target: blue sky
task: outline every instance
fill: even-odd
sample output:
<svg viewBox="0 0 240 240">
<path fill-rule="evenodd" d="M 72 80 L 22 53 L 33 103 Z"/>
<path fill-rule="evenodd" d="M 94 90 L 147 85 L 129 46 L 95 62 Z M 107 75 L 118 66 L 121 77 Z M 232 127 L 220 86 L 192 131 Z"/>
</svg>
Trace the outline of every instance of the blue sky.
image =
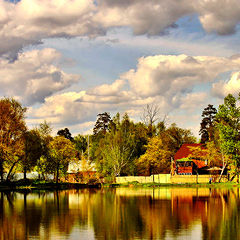
<svg viewBox="0 0 240 240">
<path fill-rule="evenodd" d="M 240 90 L 240 30 L 240 11 L 237 0 L 219 1 L 208 0 L 204 1 L 176 0 L 167 1 L 119 0 L 60 0 L 56 1 L 46 0 L 21 0 L 14 4 L 10 1 L 0 0 L 0 23 L 1 27 L 0 36 L 0 68 L 1 96 L 12 96 L 16 98 L 28 107 L 27 122 L 30 128 L 45 120 L 51 122 L 55 133 L 58 129 L 68 127 L 74 135 L 79 133 L 84 134 L 91 132 L 98 113 L 107 111 L 113 115 L 117 112 L 123 113 L 127 112 L 134 121 L 139 121 L 144 107 L 148 104 L 157 104 L 161 110 L 160 118 L 168 114 L 168 125 L 175 121 L 180 127 L 190 128 L 197 137 L 203 108 L 210 103 L 217 107 L 228 93 L 237 94 Z"/>
</svg>

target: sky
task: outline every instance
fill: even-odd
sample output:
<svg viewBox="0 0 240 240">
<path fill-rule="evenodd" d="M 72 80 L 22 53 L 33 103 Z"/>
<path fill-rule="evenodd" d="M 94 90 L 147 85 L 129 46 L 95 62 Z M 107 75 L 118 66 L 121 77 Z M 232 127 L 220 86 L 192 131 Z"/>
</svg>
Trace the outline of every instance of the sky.
<svg viewBox="0 0 240 240">
<path fill-rule="evenodd" d="M 175 122 L 178 126 L 189 129 L 198 137 L 202 111 L 209 104 L 213 104 L 216 108 L 222 103 L 225 96 L 230 93 L 236 96 L 240 90 L 240 5 L 238 0 L 102 0 L 0 0 L 0 97 L 14 97 L 28 108 L 26 121 L 29 128 L 35 127 L 45 120 L 50 123 L 55 133 L 60 129 L 67 127 L 73 135 L 91 133 L 98 113 L 109 112 L 113 117 L 118 111 L 123 115 L 126 111 L 133 121 L 139 121 L 147 104 L 155 104 L 160 108 L 159 120 L 167 116 L 167 125 Z"/>
</svg>

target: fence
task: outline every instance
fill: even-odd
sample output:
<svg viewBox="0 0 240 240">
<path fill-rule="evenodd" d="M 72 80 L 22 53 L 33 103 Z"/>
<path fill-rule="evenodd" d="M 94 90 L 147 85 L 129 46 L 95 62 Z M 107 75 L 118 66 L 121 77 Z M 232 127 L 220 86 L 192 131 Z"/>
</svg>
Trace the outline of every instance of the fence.
<svg viewBox="0 0 240 240">
<path fill-rule="evenodd" d="M 176 175 L 172 176 L 169 174 L 155 174 L 157 175 L 145 176 L 130 176 L 116 177 L 116 183 L 120 184 L 132 182 L 145 183 L 171 183 L 176 184 L 195 183 L 209 183 L 210 177 L 212 182 L 218 182 L 219 178 L 219 175 Z M 221 182 L 227 182 L 228 180 L 226 176 L 221 177 Z M 233 182 L 237 182 L 238 178 L 236 177 Z"/>
<path fill-rule="evenodd" d="M 170 174 L 155 174 L 157 175 L 145 176 L 130 176 L 116 177 L 116 183 L 120 184 L 123 183 L 133 182 L 146 183 L 153 183 L 151 182 L 160 183 L 171 183 L 170 178 L 171 178 Z"/>
</svg>

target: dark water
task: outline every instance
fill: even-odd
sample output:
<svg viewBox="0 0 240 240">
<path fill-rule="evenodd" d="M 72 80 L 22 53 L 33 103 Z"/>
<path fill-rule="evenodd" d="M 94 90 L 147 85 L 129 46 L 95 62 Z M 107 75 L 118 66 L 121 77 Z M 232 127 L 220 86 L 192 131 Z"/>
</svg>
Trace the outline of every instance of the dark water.
<svg viewBox="0 0 240 240">
<path fill-rule="evenodd" d="M 240 206 L 239 189 L 192 189 L 180 188 L 142 189 L 123 188 L 119 189 L 89 190 L 73 190 L 53 192 L 0 192 L 0 240 L 43 239 L 160 239 L 209 239 L 214 240 L 225 239 L 240 239 Z"/>
</svg>

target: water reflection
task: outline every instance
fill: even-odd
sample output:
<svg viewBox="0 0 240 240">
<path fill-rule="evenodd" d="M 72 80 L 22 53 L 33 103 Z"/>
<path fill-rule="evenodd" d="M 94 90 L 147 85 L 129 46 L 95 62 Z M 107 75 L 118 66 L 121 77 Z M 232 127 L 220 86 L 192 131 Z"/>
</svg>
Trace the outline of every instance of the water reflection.
<svg viewBox="0 0 240 240">
<path fill-rule="evenodd" d="M 0 240 L 23 239 L 197 239 L 240 239 L 240 230 L 239 189 L 219 189 L 175 188 L 141 189 L 120 188 L 116 189 L 107 189 L 97 190 L 91 189 L 48 192 L 44 191 L 34 192 L 0 192 Z"/>
</svg>

